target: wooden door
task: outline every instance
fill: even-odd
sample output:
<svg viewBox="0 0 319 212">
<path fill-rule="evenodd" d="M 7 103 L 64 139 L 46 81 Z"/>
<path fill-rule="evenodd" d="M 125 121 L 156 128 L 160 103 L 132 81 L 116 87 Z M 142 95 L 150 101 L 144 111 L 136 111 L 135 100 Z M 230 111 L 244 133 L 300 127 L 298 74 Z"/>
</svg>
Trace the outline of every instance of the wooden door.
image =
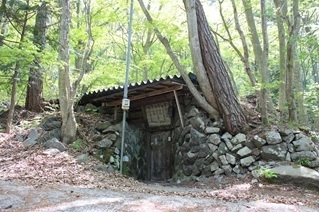
<svg viewBox="0 0 319 212">
<path fill-rule="evenodd" d="M 170 134 L 169 130 L 164 132 L 157 132 L 152 134 L 151 137 L 151 146 L 150 144 L 151 150 L 151 181 L 163 181 L 168 179 L 171 178 L 172 172 L 172 162 L 171 164 L 172 158 L 172 146 L 170 140 Z"/>
</svg>

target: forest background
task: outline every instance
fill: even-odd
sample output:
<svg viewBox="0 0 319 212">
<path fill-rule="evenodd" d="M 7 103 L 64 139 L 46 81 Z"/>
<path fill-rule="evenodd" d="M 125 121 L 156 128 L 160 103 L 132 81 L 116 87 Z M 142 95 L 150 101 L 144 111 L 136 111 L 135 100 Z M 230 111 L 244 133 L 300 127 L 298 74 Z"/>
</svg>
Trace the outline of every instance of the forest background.
<svg viewBox="0 0 319 212">
<path fill-rule="evenodd" d="M 59 78 L 69 78 L 73 86 L 69 86 L 78 99 L 86 92 L 114 86 L 123 86 L 125 77 L 126 54 L 128 35 L 129 0 L 114 1 L 92 0 L 71 0 L 69 6 L 70 18 L 61 8 L 61 2 L 54 1 L 20 0 L 2 0 L 0 8 L 0 101 L 6 103 L 11 101 L 34 111 L 41 111 L 40 101 L 59 98 Z M 319 78 L 318 74 L 319 50 L 319 2 L 308 0 L 301 1 L 295 0 L 210 0 L 201 2 L 204 7 L 211 32 L 219 49 L 238 96 L 242 99 L 251 94 L 256 95 L 264 124 L 271 122 L 284 123 L 300 126 L 306 126 L 314 130 L 319 128 Z M 138 3 L 134 2 L 133 31 L 133 38 L 131 46 L 131 66 L 129 79 L 130 83 L 145 81 L 179 73 L 166 50 L 154 32 L 154 28 L 158 29 L 167 40 L 185 70 L 192 72 L 194 68 L 189 45 L 186 11 L 182 1 L 160 0 L 162 1 L 148 1 L 145 6 L 153 18 L 152 24 L 147 20 Z M 69 43 L 62 45 L 63 39 L 61 19 L 69 19 Z M 60 54 L 66 48 L 69 52 L 69 71 L 64 77 L 60 75 L 62 67 L 66 65 Z M 274 117 L 268 114 L 279 114 Z"/>
</svg>

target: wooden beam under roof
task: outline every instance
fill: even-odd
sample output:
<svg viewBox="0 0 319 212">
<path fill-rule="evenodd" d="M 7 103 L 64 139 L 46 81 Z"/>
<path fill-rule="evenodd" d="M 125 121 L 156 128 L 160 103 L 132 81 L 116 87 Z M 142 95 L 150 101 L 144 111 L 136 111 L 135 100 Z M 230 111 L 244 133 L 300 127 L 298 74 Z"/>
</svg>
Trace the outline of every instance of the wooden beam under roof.
<svg viewBox="0 0 319 212">
<path fill-rule="evenodd" d="M 176 82 L 172 80 L 168 80 L 166 81 L 162 81 L 154 82 L 149 84 L 139 85 L 141 86 L 130 88 L 130 86 L 128 90 L 129 96 L 132 93 L 138 93 L 142 92 L 146 90 L 157 90 L 162 88 L 166 88 L 172 85 L 177 85 L 175 84 L 182 85 L 181 83 Z M 122 97 L 123 90 L 120 90 L 120 91 L 107 95 L 92 99 L 94 100 L 92 101 L 98 101 L 111 98 L 113 97 L 116 98 Z"/>
<path fill-rule="evenodd" d="M 129 97 L 130 101 L 140 100 L 141 99 L 150 97 L 163 94 L 166 93 L 183 89 L 184 86 L 181 84 L 177 84 L 179 85 L 175 85 L 168 87 L 157 90 L 136 95 L 131 95 L 131 97 L 129 93 Z M 122 103 L 122 99 L 117 99 L 112 101 L 104 103 L 104 106 L 112 106 L 121 105 Z"/>
</svg>

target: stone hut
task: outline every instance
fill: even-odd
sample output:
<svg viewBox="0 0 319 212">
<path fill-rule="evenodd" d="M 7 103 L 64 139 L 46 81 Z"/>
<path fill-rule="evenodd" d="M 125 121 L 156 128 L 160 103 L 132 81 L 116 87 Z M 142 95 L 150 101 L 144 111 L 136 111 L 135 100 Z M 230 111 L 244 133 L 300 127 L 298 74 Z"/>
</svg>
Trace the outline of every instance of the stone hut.
<svg viewBox="0 0 319 212">
<path fill-rule="evenodd" d="M 159 181 L 165 181 L 170 179 L 183 180 L 201 176 L 206 177 L 223 174 L 234 174 L 241 176 L 248 172 L 252 173 L 263 165 L 264 161 L 305 162 L 309 167 L 319 170 L 318 144 L 298 131 L 288 130 L 279 130 L 267 132 L 263 137 L 256 136 L 249 141 L 244 134 L 231 135 L 223 130 L 223 123 L 208 118 L 205 112 L 200 110 L 182 78 L 178 76 L 173 76 L 135 84 L 130 84 L 128 90 L 128 97 L 130 101 L 130 107 L 126 121 L 125 143 L 123 160 L 125 164 L 123 171 L 127 174 L 140 180 Z M 122 111 L 121 107 L 123 95 L 123 87 L 115 87 L 107 89 L 88 93 L 83 96 L 78 104 L 85 107 L 92 105 L 98 108 L 100 113 L 106 114 L 111 118 L 103 123 L 98 123 L 96 127 L 103 137 L 96 143 L 103 151 L 99 152 L 101 158 L 104 158 L 106 163 L 116 168 L 119 168 L 119 158 L 122 129 Z M 192 75 L 191 79 L 196 83 L 196 79 Z"/>
<path fill-rule="evenodd" d="M 182 78 L 178 76 L 173 76 L 129 85 L 128 90 L 128 97 L 130 100 L 130 108 L 128 111 L 126 120 L 128 124 L 125 141 L 125 155 L 128 161 L 130 174 L 137 178 L 144 180 L 155 180 L 153 181 L 166 180 L 172 178 L 174 171 L 175 144 L 177 143 L 176 127 L 179 133 L 184 126 L 184 119 L 185 109 L 192 104 L 192 96 L 189 91 Z M 115 87 L 104 90 L 92 92 L 85 94 L 79 102 L 79 105 L 85 105 L 92 104 L 98 108 L 101 113 L 108 114 L 113 118 L 112 123 L 118 124 L 122 119 L 122 111 L 121 107 L 123 95 L 123 87 Z M 118 150 L 119 147 L 119 138 L 110 145 L 115 145 Z M 119 126 L 117 131 L 122 131 Z M 112 157 L 111 161 L 117 158 Z"/>
</svg>

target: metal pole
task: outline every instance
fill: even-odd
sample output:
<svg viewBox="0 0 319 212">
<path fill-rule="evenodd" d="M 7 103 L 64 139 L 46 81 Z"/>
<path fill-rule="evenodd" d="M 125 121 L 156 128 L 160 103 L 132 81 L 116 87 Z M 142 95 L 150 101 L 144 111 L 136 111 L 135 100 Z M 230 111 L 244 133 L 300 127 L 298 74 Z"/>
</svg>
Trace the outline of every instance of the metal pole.
<svg viewBox="0 0 319 212">
<path fill-rule="evenodd" d="M 133 0 L 131 0 L 130 3 L 129 26 L 128 24 L 128 40 L 127 44 L 126 61 L 126 70 L 125 79 L 124 90 L 123 99 L 127 99 L 128 95 L 128 82 L 130 65 L 131 47 L 132 33 L 132 29 L 133 9 Z M 123 171 L 123 156 L 124 152 L 125 132 L 126 114 L 126 110 L 123 110 L 122 133 L 121 147 L 120 164 L 120 172 L 122 175 Z"/>
</svg>

